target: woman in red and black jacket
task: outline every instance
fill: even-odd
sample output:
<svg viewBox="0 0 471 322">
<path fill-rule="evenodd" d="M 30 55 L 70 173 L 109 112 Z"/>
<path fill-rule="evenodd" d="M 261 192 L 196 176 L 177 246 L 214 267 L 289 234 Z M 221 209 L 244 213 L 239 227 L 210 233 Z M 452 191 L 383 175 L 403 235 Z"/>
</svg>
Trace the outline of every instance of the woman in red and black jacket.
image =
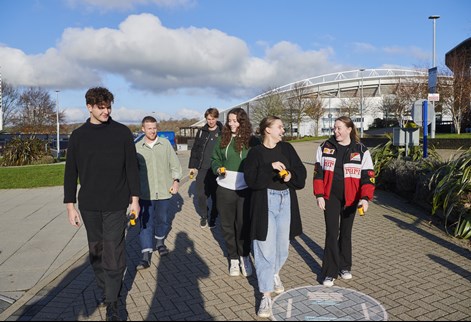
<svg viewBox="0 0 471 322">
<path fill-rule="evenodd" d="M 373 164 L 370 153 L 366 147 L 360 141 L 354 124 L 349 117 L 343 116 L 335 119 L 334 135 L 318 147 L 313 184 L 318 206 L 323 210 L 326 224 L 326 236 L 322 269 L 322 273 L 324 277 L 323 286 L 333 286 L 334 281 L 339 275 L 343 279 L 351 279 L 352 253 L 352 227 L 357 207 L 362 207 L 365 213 L 368 208 L 368 204 L 373 198 L 375 186 L 375 176 Z"/>
</svg>

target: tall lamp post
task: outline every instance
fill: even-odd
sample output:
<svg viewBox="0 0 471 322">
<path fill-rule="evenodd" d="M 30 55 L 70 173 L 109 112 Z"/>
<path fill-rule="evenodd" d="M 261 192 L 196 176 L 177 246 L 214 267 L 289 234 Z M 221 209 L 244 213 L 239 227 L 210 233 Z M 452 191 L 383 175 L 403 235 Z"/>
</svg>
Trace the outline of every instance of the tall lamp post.
<svg viewBox="0 0 471 322">
<path fill-rule="evenodd" d="M 60 133 L 59 114 L 59 90 L 56 90 L 56 116 L 57 134 L 56 142 L 57 156 L 57 160 L 60 161 Z"/>
<path fill-rule="evenodd" d="M 363 71 L 366 69 L 362 68 L 358 70 L 361 72 L 361 90 L 360 109 L 360 137 L 363 138 L 364 131 L 363 120 Z"/>
<path fill-rule="evenodd" d="M 436 20 L 440 18 L 440 16 L 436 15 L 432 15 L 427 18 L 433 20 L 433 64 L 432 68 L 436 68 Z M 432 101 L 432 108 L 433 112 L 431 126 L 431 138 L 435 138 L 436 125 L 435 110 L 435 103 L 436 102 Z M 436 88 L 433 88 L 432 91 L 434 93 L 436 92 Z M 435 81 L 436 83 L 436 78 Z"/>
<path fill-rule="evenodd" d="M 0 132 L 3 131 L 3 102 L 2 98 L 3 94 L 2 87 L 2 78 L 1 69 L 0 72 Z"/>
<path fill-rule="evenodd" d="M 331 135 L 333 131 L 332 130 L 332 118 L 333 116 L 331 106 L 331 98 L 336 96 L 334 96 L 334 95 L 328 92 L 321 94 L 322 99 L 326 97 L 322 95 L 327 95 L 329 100 L 328 105 L 328 113 L 329 131 L 329 135 Z"/>
</svg>

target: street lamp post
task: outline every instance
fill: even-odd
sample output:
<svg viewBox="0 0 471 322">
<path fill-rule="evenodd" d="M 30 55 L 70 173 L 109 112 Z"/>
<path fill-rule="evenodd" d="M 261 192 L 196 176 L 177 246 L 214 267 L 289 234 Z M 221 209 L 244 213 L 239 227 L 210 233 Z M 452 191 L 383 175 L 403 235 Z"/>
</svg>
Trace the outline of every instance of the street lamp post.
<svg viewBox="0 0 471 322">
<path fill-rule="evenodd" d="M 2 87 L 2 78 L 1 69 L 0 72 L 0 132 L 3 131 L 3 102 L 2 98 L 3 94 Z"/>
<path fill-rule="evenodd" d="M 329 100 L 328 105 L 328 113 L 329 135 L 331 135 L 333 131 L 332 128 L 332 117 L 333 117 L 331 105 L 331 101 L 332 97 L 336 97 L 334 95 L 328 92 L 320 94 L 322 98 L 324 98 L 326 97 L 323 95 L 327 95 Z"/>
<path fill-rule="evenodd" d="M 56 90 L 56 115 L 57 135 L 56 142 L 57 156 L 57 160 L 60 161 L 60 133 L 59 114 L 59 90 Z"/>
<path fill-rule="evenodd" d="M 432 68 L 436 68 L 436 20 L 440 18 L 440 16 L 436 15 L 432 15 L 427 18 L 433 20 L 433 64 Z M 435 108 L 435 103 L 436 102 L 432 101 L 432 110 L 433 112 L 431 126 L 431 138 L 435 138 L 436 127 Z M 433 93 L 435 93 L 437 88 L 433 88 Z"/>
<path fill-rule="evenodd" d="M 358 70 L 361 72 L 361 90 L 360 109 L 360 137 L 363 138 L 364 131 L 363 120 L 363 72 L 365 69 L 363 68 Z"/>
<path fill-rule="evenodd" d="M 332 119 L 331 104 L 331 96 L 329 96 L 329 115 L 328 113 L 329 121 L 329 129 L 330 133 L 329 134 L 333 133 L 332 132 Z"/>
</svg>

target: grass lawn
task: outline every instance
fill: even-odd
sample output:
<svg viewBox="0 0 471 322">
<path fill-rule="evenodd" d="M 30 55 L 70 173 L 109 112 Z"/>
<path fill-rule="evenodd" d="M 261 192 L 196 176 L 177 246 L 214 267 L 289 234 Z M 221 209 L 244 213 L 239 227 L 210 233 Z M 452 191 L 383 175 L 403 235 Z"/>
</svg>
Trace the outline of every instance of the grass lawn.
<svg viewBox="0 0 471 322">
<path fill-rule="evenodd" d="M 471 139 L 471 133 L 463 133 L 459 134 L 451 133 L 436 133 L 436 138 L 457 139 Z M 429 135 L 430 137 L 430 134 Z"/>
<path fill-rule="evenodd" d="M 14 167 L 0 167 L 0 189 L 30 188 L 53 186 L 63 185 L 63 180 L 65 165 L 64 163 L 57 163 L 59 164 L 30 166 Z"/>
</svg>

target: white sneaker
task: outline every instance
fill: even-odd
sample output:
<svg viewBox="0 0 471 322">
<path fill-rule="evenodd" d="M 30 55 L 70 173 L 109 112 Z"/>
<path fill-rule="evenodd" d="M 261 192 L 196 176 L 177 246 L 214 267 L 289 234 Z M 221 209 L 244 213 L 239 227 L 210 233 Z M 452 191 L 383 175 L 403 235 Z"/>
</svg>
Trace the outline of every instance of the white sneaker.
<svg viewBox="0 0 471 322">
<path fill-rule="evenodd" d="M 350 271 L 346 270 L 341 270 L 340 273 L 340 277 L 343 279 L 347 280 L 352 279 L 352 275 Z"/>
<path fill-rule="evenodd" d="M 239 260 L 236 259 L 236 260 L 231 259 L 231 262 L 229 272 L 230 276 L 238 276 L 240 275 Z"/>
<path fill-rule="evenodd" d="M 323 282 L 323 285 L 327 287 L 332 287 L 334 285 L 334 281 L 335 279 L 331 277 L 327 276 L 327 278 L 326 276 Z"/>
<path fill-rule="evenodd" d="M 272 313 L 272 301 L 270 297 L 265 297 L 265 295 L 262 299 L 257 315 L 262 318 L 270 318 L 270 317 Z"/>
<path fill-rule="evenodd" d="M 241 256 L 240 259 L 240 266 L 242 273 L 245 277 L 251 276 L 253 272 L 251 261 L 249 256 Z"/>
<path fill-rule="evenodd" d="M 278 274 L 275 274 L 274 277 L 274 290 L 276 294 L 280 294 L 284 292 L 285 290 L 280 278 Z"/>
</svg>

